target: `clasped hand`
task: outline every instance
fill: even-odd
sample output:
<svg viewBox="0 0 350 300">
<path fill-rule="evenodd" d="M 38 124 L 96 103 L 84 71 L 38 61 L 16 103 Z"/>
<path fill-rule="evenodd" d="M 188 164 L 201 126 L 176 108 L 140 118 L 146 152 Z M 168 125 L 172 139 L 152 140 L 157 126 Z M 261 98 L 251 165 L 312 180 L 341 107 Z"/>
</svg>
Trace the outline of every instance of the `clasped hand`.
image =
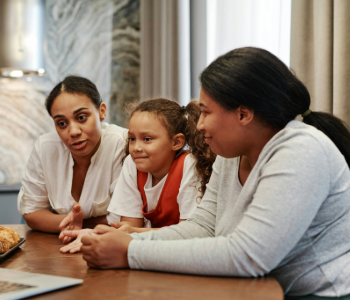
<svg viewBox="0 0 350 300">
<path fill-rule="evenodd" d="M 104 225 L 97 225 L 94 230 L 90 229 L 86 229 L 78 231 L 67 231 L 66 234 L 71 237 L 77 239 L 68 245 L 61 248 L 61 252 L 68 252 L 72 253 L 81 251 L 83 255 L 83 259 L 86 260 L 88 266 L 94 268 L 106 269 L 117 268 L 128 268 L 129 266 L 127 257 L 128 247 L 132 239 L 129 234 L 111 227 Z"/>
</svg>

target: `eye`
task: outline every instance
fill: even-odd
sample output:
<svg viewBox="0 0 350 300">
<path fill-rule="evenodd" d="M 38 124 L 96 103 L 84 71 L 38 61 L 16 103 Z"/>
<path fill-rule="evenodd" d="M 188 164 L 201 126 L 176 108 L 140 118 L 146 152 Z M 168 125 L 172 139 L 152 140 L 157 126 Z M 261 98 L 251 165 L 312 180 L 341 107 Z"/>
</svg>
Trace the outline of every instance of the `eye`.
<svg viewBox="0 0 350 300">
<path fill-rule="evenodd" d="M 149 137 L 144 137 L 143 141 L 144 140 L 145 142 L 149 142 L 153 139 Z"/>
<path fill-rule="evenodd" d="M 135 140 L 135 138 L 134 137 L 130 137 L 128 138 L 129 142 L 134 142 Z"/>
<path fill-rule="evenodd" d="M 63 128 L 67 123 L 63 121 L 59 121 L 58 123 L 57 121 L 57 126 L 61 128 Z"/>
<path fill-rule="evenodd" d="M 79 121 L 83 121 L 88 117 L 85 115 L 79 115 L 78 118 Z"/>
</svg>

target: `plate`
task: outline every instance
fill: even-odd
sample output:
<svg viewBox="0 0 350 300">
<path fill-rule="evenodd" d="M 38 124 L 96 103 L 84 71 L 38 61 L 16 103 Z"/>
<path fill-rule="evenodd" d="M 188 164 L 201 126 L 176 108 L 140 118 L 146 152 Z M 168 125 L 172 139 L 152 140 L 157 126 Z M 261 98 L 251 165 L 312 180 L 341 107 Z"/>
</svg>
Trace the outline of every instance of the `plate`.
<svg viewBox="0 0 350 300">
<path fill-rule="evenodd" d="M 6 257 L 15 250 L 27 240 L 24 238 L 20 238 L 20 239 L 19 243 L 6 252 L 2 254 L 0 254 L 0 260 L 1 260 Z"/>
</svg>

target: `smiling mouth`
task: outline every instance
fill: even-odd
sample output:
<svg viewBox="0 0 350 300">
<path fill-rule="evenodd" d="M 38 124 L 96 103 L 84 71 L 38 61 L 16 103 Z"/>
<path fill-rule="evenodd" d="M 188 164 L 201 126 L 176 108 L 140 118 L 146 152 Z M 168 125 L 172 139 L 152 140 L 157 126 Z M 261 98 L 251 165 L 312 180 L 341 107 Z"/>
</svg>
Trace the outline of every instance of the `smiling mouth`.
<svg viewBox="0 0 350 300">
<path fill-rule="evenodd" d="M 80 149 L 84 148 L 87 142 L 87 140 L 83 140 L 85 141 L 80 141 L 72 143 L 71 146 L 72 148 L 76 150 L 80 150 Z"/>
</svg>

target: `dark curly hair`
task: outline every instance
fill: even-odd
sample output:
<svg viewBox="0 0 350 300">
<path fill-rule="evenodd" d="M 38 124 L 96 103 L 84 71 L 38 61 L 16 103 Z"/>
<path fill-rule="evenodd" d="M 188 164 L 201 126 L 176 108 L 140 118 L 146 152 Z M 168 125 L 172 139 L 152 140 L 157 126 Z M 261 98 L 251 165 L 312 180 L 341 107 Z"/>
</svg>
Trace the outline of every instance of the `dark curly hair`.
<svg viewBox="0 0 350 300">
<path fill-rule="evenodd" d="M 168 99 L 160 98 L 143 101 L 139 103 L 130 105 L 129 110 L 130 120 L 135 112 L 149 112 L 155 114 L 166 128 L 170 138 L 179 133 L 184 134 L 189 150 L 196 159 L 196 163 L 195 167 L 198 174 L 201 178 L 201 187 L 198 189 L 201 194 L 201 199 L 204 194 L 206 189 L 206 185 L 209 181 L 212 171 L 212 166 L 215 160 L 216 156 L 211 150 L 208 144 L 204 143 L 204 133 L 197 130 L 197 125 L 201 112 L 198 101 L 191 101 L 186 107 L 182 107 L 176 102 Z M 125 148 L 125 155 L 122 161 L 129 155 L 129 142 L 127 141 Z"/>
</svg>

